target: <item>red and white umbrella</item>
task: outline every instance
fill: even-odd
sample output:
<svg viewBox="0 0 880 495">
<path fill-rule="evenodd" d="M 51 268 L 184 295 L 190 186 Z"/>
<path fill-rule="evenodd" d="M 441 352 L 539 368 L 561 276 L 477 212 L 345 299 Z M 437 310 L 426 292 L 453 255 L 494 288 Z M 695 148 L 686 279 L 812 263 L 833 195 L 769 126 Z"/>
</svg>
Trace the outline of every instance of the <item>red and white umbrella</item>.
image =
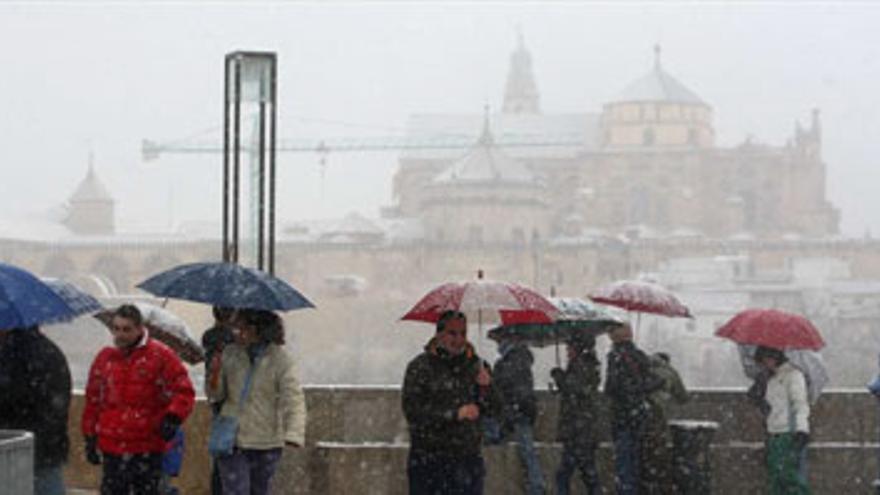
<svg viewBox="0 0 880 495">
<path fill-rule="evenodd" d="M 717 336 L 727 338 L 739 344 L 769 347 L 780 350 L 801 349 L 818 350 L 824 347 L 825 343 L 815 326 L 807 319 L 799 315 L 775 309 L 749 309 L 739 313 L 715 332 Z"/>
<path fill-rule="evenodd" d="M 595 302 L 621 308 L 630 311 L 642 313 L 649 313 L 673 317 L 691 317 L 689 309 L 670 291 L 661 285 L 643 281 L 626 280 L 615 282 L 596 291 L 588 297 Z"/>
<path fill-rule="evenodd" d="M 479 279 L 475 281 L 445 283 L 431 290 L 416 303 L 401 319 L 436 323 L 443 312 L 451 310 L 459 311 L 470 315 L 479 314 L 488 320 L 499 321 L 501 313 L 526 312 L 531 315 L 545 315 L 548 321 L 553 319 L 558 310 L 550 301 L 534 290 L 518 284 Z"/>
</svg>

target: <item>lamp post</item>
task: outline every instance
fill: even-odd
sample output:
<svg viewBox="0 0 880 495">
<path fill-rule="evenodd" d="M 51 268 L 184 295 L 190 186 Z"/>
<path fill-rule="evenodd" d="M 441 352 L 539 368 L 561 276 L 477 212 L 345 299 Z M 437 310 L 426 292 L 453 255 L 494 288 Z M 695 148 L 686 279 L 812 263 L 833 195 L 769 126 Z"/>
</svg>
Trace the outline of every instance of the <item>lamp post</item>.
<svg viewBox="0 0 880 495">
<path fill-rule="evenodd" d="M 275 163 L 277 107 L 277 57 L 275 53 L 238 51 L 225 56 L 224 99 L 223 204 L 223 261 L 239 263 L 274 273 L 275 237 Z M 241 244 L 241 159 L 243 151 L 249 156 L 246 191 L 248 208 L 245 224 L 246 242 Z M 249 130 L 249 143 L 242 147 L 242 126 Z"/>
</svg>

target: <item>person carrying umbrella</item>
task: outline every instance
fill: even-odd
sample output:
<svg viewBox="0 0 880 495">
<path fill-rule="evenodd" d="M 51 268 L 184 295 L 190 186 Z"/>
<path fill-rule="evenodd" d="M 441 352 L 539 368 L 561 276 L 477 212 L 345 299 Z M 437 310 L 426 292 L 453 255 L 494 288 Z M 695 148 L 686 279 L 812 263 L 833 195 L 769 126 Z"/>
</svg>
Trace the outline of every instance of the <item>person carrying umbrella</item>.
<svg viewBox="0 0 880 495">
<path fill-rule="evenodd" d="M 126 304 L 119 307 L 114 314 L 110 330 L 115 344 L 100 350 L 91 367 L 85 392 L 85 407 L 82 415 L 81 426 L 85 441 L 86 458 L 90 463 L 103 466 L 102 493 L 123 494 L 133 493 L 157 494 L 160 484 L 162 455 L 178 428 L 189 416 L 194 406 L 195 392 L 187 372 L 180 359 L 171 349 L 149 336 L 144 326 L 141 313 L 135 305 Z"/>
<path fill-rule="evenodd" d="M 566 345 L 568 361 L 565 369 L 557 367 L 550 371 L 559 392 L 560 400 L 557 435 L 563 446 L 561 461 L 556 473 L 556 490 L 558 495 L 568 495 L 570 487 L 570 479 L 575 469 L 579 470 L 588 495 L 597 495 L 603 493 L 596 467 L 595 451 L 598 444 L 596 425 L 599 417 L 598 401 L 600 378 L 599 363 L 595 350 L 595 337 L 588 332 L 574 332 L 569 338 Z"/>
<path fill-rule="evenodd" d="M 499 341 L 498 350 L 500 357 L 496 362 L 494 368 L 494 382 L 502 400 L 502 411 L 500 421 L 502 439 L 510 434 L 515 438 L 521 462 L 527 474 L 527 494 L 532 495 L 543 495 L 545 490 L 542 469 L 535 450 L 533 430 L 537 414 L 537 400 L 534 388 L 534 379 L 532 371 L 533 355 L 523 340 L 512 335 Z"/>
<path fill-rule="evenodd" d="M 281 458 L 283 446 L 300 447 L 305 446 L 306 403 L 298 378 L 294 358 L 276 341 L 283 332 L 283 323 L 280 317 L 272 311 L 256 309 L 240 309 L 231 322 L 238 333 L 236 342 L 225 347 L 222 357 L 219 378 L 215 383 L 208 378 L 206 389 L 208 397 L 213 404 L 220 404 L 220 415 L 236 417 L 238 424 L 232 451 L 214 458 L 220 475 L 223 493 L 233 495 L 264 495 L 269 493 L 270 484 Z"/>
<path fill-rule="evenodd" d="M 764 395 L 767 413 L 765 420 L 768 476 L 771 494 L 809 494 L 810 490 L 802 464 L 806 447 L 809 441 L 809 423 L 810 407 L 804 374 L 789 362 L 782 350 L 761 346 L 755 351 L 755 360 L 767 373 L 766 385 Z"/>
<path fill-rule="evenodd" d="M 436 333 L 419 355 L 409 362 L 405 373 L 402 395 L 402 408 L 409 427 L 410 445 L 407 466 L 410 495 L 456 494 L 465 495 L 479 495 L 483 493 L 485 469 L 482 453 L 482 428 L 479 420 L 483 416 L 497 417 L 500 412 L 500 397 L 492 382 L 488 368 L 467 340 L 467 320 L 465 314 L 451 310 L 441 313 L 436 324 Z"/>
<path fill-rule="evenodd" d="M 71 376 L 67 360 L 59 347 L 43 334 L 37 326 L 0 331 L 0 429 L 17 429 L 31 431 L 35 436 L 34 477 L 34 495 L 61 495 L 65 492 L 62 469 L 68 457 L 69 441 L 67 428 L 71 390 Z"/>
</svg>

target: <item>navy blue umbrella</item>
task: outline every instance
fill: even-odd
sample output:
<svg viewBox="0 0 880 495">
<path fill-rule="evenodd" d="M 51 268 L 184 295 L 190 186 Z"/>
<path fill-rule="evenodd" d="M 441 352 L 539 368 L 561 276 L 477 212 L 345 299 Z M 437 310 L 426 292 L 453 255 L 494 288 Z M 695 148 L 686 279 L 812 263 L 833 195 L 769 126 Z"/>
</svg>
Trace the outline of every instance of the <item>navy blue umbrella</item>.
<svg viewBox="0 0 880 495">
<path fill-rule="evenodd" d="M 309 300 L 286 282 L 267 273 L 235 264 L 222 262 L 202 262 L 177 266 L 153 276 L 136 286 L 156 296 L 186 300 L 233 308 L 248 308 L 275 311 L 295 310 L 314 306 Z"/>
<path fill-rule="evenodd" d="M 80 315 L 97 312 L 105 309 L 97 299 L 69 281 L 53 278 L 43 278 L 42 280 L 57 294 L 67 303 L 76 315 Z"/>
<path fill-rule="evenodd" d="M 5 263 L 0 263 L 0 330 L 29 327 L 42 324 L 59 322 L 74 318 L 77 314 L 52 288 L 27 271 Z"/>
</svg>

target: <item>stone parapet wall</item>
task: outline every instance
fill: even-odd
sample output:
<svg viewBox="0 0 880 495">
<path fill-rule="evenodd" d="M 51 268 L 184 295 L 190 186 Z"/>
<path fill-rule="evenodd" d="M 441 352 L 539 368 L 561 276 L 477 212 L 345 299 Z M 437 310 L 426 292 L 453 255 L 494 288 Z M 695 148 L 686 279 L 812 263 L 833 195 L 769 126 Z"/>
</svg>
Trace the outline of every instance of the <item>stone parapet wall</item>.
<svg viewBox="0 0 880 495">
<path fill-rule="evenodd" d="M 309 414 L 306 449 L 286 449 L 276 482 L 276 494 L 394 494 L 406 492 L 406 424 L 400 411 L 400 387 L 336 387 L 306 387 Z M 870 493 L 869 485 L 878 473 L 878 439 L 880 435 L 880 406 L 874 398 L 862 391 L 833 390 L 825 393 L 815 406 L 812 417 L 812 442 L 809 454 L 810 473 L 815 493 Z M 743 389 L 693 391 L 691 402 L 673 412 L 675 418 L 709 420 L 720 423 L 710 449 L 715 493 L 761 493 L 764 482 L 761 419 L 746 401 Z M 205 449 L 210 415 L 206 402 L 199 401 L 194 414 L 186 424 L 186 454 L 179 484 L 187 495 L 208 494 L 210 460 Z M 518 494 L 522 481 L 518 458 L 512 445 L 486 448 L 487 494 Z M 75 395 L 72 407 L 70 425 L 72 448 L 66 475 L 70 487 L 91 488 L 98 486 L 99 470 L 85 463 L 79 425 L 83 402 L 81 395 Z M 557 407 L 555 397 L 547 391 L 539 391 L 539 413 L 536 435 L 546 477 L 552 480 L 561 447 L 554 442 Z M 603 444 L 599 453 L 599 465 L 607 487 L 611 481 L 612 464 L 607 415 L 601 423 Z"/>
</svg>

